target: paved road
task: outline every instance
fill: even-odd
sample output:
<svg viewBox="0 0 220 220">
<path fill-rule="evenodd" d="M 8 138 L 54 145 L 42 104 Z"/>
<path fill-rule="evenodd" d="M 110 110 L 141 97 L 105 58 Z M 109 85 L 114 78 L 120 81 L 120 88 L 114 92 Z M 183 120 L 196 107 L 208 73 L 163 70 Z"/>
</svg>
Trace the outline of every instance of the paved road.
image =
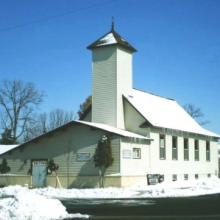
<svg viewBox="0 0 220 220">
<path fill-rule="evenodd" d="M 142 219 L 171 220 L 175 219 L 176 220 L 192 220 L 196 219 L 207 220 L 220 220 L 220 194 L 215 194 L 215 195 L 192 197 L 172 198 L 159 198 L 151 199 L 153 198 L 135 199 L 82 199 L 66 200 L 62 200 L 62 203 L 66 206 L 68 213 L 74 213 L 78 212 L 82 214 L 87 214 L 91 215 L 91 219 L 95 219 L 97 220 L 102 219 L 106 220 L 121 219 L 119 220 L 127 219 L 127 220 L 131 219 L 135 220 Z"/>
</svg>

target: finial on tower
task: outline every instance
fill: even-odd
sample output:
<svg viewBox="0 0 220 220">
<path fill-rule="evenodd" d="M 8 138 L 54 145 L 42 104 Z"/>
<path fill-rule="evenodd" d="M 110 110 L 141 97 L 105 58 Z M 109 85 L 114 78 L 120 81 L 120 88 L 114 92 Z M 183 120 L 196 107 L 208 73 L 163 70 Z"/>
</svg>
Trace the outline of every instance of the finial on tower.
<svg viewBox="0 0 220 220">
<path fill-rule="evenodd" d="M 123 48 L 124 48 L 130 52 L 132 53 L 137 51 L 136 50 L 133 46 L 132 46 L 124 39 L 115 31 L 115 25 L 114 18 L 112 15 L 111 29 L 105 35 L 101 37 L 97 40 L 88 46 L 87 49 L 93 50 L 97 48 L 107 47 L 112 46 L 119 45 Z"/>
<path fill-rule="evenodd" d="M 113 33 L 114 29 L 114 25 L 115 27 L 114 20 L 114 16 L 112 16 L 112 21 L 111 30 Z"/>
</svg>

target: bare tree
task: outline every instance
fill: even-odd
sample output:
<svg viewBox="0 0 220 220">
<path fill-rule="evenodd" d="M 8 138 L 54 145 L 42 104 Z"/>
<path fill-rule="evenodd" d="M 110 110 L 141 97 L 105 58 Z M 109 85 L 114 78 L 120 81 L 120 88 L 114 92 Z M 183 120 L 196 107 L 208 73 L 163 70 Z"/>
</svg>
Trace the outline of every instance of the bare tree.
<svg viewBox="0 0 220 220">
<path fill-rule="evenodd" d="M 7 129 L 11 130 L 11 136 L 14 144 L 18 141 L 18 140 L 24 133 L 26 125 L 33 120 L 33 115 L 34 111 L 39 104 L 43 101 L 43 93 L 38 91 L 35 87 L 33 83 L 25 83 L 19 80 L 7 81 L 9 80 L 3 80 L 0 85 L 0 103 L 1 123 L 3 130 Z"/>
<path fill-rule="evenodd" d="M 62 110 L 63 109 L 56 109 L 52 111 L 49 114 L 48 126 L 48 130 L 51 130 L 61 126 L 65 124 L 66 123 L 70 122 L 74 117 L 74 113 L 70 111 L 70 112 Z"/>
<path fill-rule="evenodd" d="M 34 124 L 29 123 L 26 127 L 24 140 L 26 141 L 31 139 L 35 137 L 43 134 L 48 132 L 49 131 L 61 126 L 73 120 L 74 118 L 74 113 L 71 111 L 66 111 L 62 109 L 56 109 L 54 110 L 53 110 L 48 113 L 42 113 L 37 116 L 35 121 Z"/>
<path fill-rule="evenodd" d="M 37 115 L 35 116 L 35 120 L 31 121 L 32 122 L 27 123 L 25 128 L 23 140 L 25 142 L 31 139 L 47 132 L 47 114 L 45 113 L 41 113 L 43 114 Z"/>
<path fill-rule="evenodd" d="M 38 128 L 40 132 L 41 134 L 42 132 L 42 134 L 47 132 L 48 131 L 47 120 L 48 122 L 47 113 L 43 113 L 39 115 L 38 120 Z"/>
<path fill-rule="evenodd" d="M 1 135 L 0 144 L 2 144 L 9 145 L 14 143 L 14 142 L 11 136 L 11 130 L 6 128 L 5 128 Z"/>
<path fill-rule="evenodd" d="M 188 104 L 184 105 L 184 108 L 189 115 L 197 121 L 200 125 L 204 125 L 209 123 L 209 121 L 207 120 L 203 120 L 204 116 L 204 115 L 200 108 L 199 108 L 192 104 Z"/>
</svg>

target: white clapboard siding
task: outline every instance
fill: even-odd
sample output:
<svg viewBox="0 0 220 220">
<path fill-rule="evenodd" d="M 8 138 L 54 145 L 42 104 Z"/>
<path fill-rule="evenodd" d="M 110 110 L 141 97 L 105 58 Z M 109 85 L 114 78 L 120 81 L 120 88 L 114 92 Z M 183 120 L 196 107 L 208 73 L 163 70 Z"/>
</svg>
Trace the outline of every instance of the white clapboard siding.
<svg viewBox="0 0 220 220">
<path fill-rule="evenodd" d="M 93 77 L 92 75 L 93 81 L 92 104 L 93 102 L 92 111 L 92 122 L 108 124 L 120 128 L 124 128 L 124 116 L 122 95 L 130 93 L 132 86 L 132 54 L 129 52 L 117 46 L 111 46 L 109 47 L 100 48 L 92 51 L 93 57 Z"/>
<path fill-rule="evenodd" d="M 187 136 L 181 135 L 176 135 L 174 132 L 173 136 L 176 136 L 178 140 L 178 160 L 172 160 L 172 135 L 168 134 L 165 135 L 166 141 L 166 159 L 160 159 L 159 148 L 159 132 L 151 132 L 151 136 L 154 140 L 149 147 L 150 149 L 150 166 L 149 173 L 156 173 L 165 174 L 165 178 L 167 177 L 171 179 L 172 174 L 177 174 L 182 180 L 185 173 L 194 178 L 196 173 L 201 177 L 207 177 L 207 174 L 216 175 L 218 171 L 217 143 L 214 141 L 210 141 L 210 161 L 206 161 L 206 138 L 197 138 L 195 135 L 195 138 L 191 137 L 188 138 L 189 142 L 189 160 L 184 160 L 184 143 L 183 139 Z M 199 160 L 195 162 L 194 153 L 194 141 L 196 138 L 199 142 Z"/>
<path fill-rule="evenodd" d="M 30 143 L 23 147 L 19 147 L 19 148 L 1 157 L 0 164 L 4 158 L 6 159 L 8 164 L 11 169 L 10 174 L 28 175 L 28 171 L 31 167 L 31 160 L 41 160 L 43 159 L 48 160 L 53 159 L 59 166 L 58 175 L 64 176 L 71 175 L 94 175 L 98 174 L 98 170 L 95 167 L 93 161 L 93 156 L 98 142 L 102 136 L 102 135 L 107 134 L 103 131 L 98 129 L 92 129 L 87 126 L 76 125 L 78 126 L 69 127 L 63 130 L 60 130 L 48 136 L 42 137 L 40 141 Z M 112 151 L 114 159 L 113 165 L 107 170 L 107 173 L 112 174 L 119 172 L 119 164 L 120 162 L 119 157 L 120 145 L 119 138 L 116 134 L 111 136 L 112 144 Z M 81 162 L 76 160 L 78 153 L 90 153 L 90 161 L 85 161 Z"/>
</svg>

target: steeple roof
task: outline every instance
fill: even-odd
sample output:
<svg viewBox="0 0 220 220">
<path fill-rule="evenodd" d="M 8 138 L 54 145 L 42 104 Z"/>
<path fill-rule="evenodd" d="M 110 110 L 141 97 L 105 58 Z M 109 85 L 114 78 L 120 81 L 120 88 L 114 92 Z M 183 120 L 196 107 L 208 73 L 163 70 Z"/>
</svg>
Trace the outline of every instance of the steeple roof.
<svg viewBox="0 0 220 220">
<path fill-rule="evenodd" d="M 114 23 L 112 23 L 112 26 L 110 31 L 88 46 L 88 47 L 86 48 L 91 50 L 97 48 L 109 46 L 114 45 L 118 45 L 132 52 L 136 52 L 137 50 L 130 44 L 117 33 L 114 28 Z"/>
</svg>

